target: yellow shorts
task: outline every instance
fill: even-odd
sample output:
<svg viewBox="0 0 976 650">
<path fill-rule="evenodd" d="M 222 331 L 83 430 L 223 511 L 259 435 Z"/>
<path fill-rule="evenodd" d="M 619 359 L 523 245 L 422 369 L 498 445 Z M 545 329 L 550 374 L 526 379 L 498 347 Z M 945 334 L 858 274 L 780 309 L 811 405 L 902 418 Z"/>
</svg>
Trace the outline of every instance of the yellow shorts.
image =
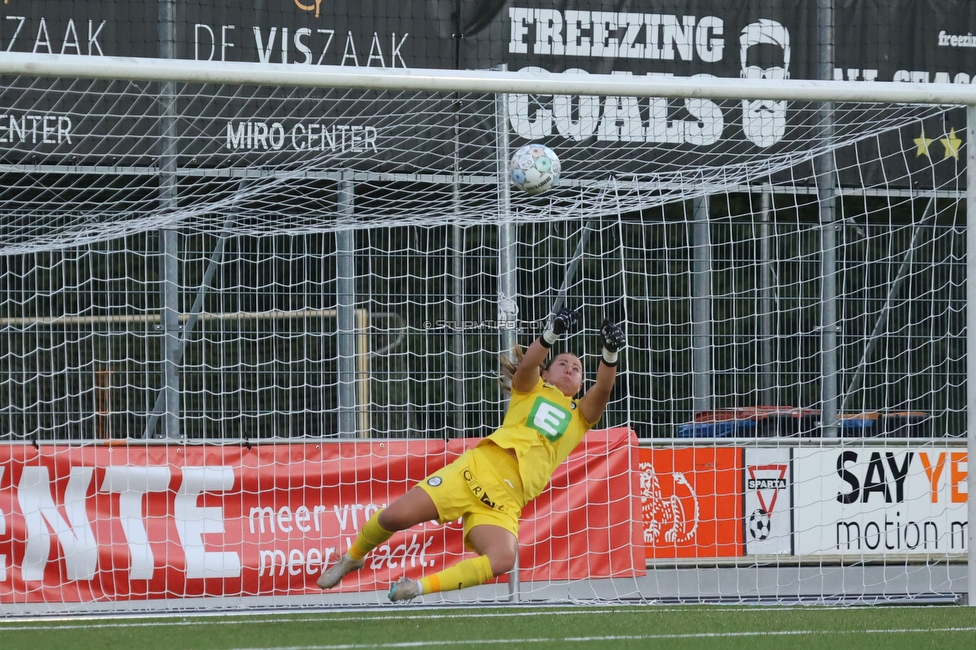
<svg viewBox="0 0 976 650">
<path fill-rule="evenodd" d="M 503 450 L 492 443 L 487 443 L 467 451 L 450 464 L 432 474 L 417 485 L 431 497 L 439 514 L 439 522 L 444 523 L 462 518 L 465 544 L 468 548 L 468 534 L 475 526 L 487 524 L 503 527 L 518 537 L 520 515 L 522 507 L 522 486 L 516 461 Z"/>
</svg>

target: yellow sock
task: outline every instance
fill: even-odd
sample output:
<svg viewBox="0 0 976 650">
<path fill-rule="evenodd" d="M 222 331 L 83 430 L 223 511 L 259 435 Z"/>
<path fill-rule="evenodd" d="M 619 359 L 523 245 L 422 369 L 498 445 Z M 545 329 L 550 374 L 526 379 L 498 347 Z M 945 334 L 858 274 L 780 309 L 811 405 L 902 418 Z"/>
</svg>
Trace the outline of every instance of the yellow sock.
<svg viewBox="0 0 976 650">
<path fill-rule="evenodd" d="M 394 532 L 385 530 L 378 522 L 378 516 L 382 510 L 376 512 L 366 523 L 359 532 L 356 539 L 347 552 L 348 556 L 354 560 L 361 560 L 367 553 L 386 541 L 391 538 Z"/>
<path fill-rule="evenodd" d="M 424 594 L 436 593 L 475 586 L 485 583 L 494 577 L 488 557 L 484 555 L 464 560 L 455 565 L 430 576 L 424 577 L 420 581 Z"/>
</svg>

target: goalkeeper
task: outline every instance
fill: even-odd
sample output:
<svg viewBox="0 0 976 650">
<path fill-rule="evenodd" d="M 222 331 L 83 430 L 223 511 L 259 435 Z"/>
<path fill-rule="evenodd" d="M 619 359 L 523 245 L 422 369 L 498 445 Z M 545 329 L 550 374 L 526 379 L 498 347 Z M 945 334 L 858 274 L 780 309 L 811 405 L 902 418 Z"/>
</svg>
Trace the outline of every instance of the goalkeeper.
<svg viewBox="0 0 976 650">
<path fill-rule="evenodd" d="M 574 399 L 583 386 L 582 361 L 572 353 L 562 352 L 544 364 L 551 348 L 576 322 L 576 312 L 560 308 L 543 334 L 524 351 L 516 345 L 516 363 L 503 361 L 502 376 L 510 381 L 511 400 L 502 426 L 475 447 L 430 476 L 368 520 L 347 552 L 321 575 L 316 584 L 323 589 L 334 588 L 347 573 L 363 568 L 366 554 L 389 539 L 396 532 L 433 519 L 444 523 L 462 518 L 465 546 L 478 555 L 416 581 L 403 577 L 391 586 L 389 600 L 406 601 L 421 595 L 477 586 L 512 570 L 517 560 L 519 519 L 522 508 L 544 490 L 554 472 L 603 414 L 615 381 L 618 351 L 626 344 L 621 326 L 606 320 L 601 330 L 602 354 L 594 385 L 578 400 Z"/>
</svg>

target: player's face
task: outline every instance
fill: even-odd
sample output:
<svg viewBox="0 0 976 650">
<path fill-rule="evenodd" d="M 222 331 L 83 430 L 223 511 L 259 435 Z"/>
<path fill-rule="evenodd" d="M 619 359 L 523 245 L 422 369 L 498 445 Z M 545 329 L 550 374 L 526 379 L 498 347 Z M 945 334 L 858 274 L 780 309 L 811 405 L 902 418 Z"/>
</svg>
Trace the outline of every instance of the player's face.
<svg viewBox="0 0 976 650">
<path fill-rule="evenodd" d="M 582 372 L 582 364 L 579 358 L 570 353 L 563 353 L 554 358 L 547 370 L 542 373 L 542 379 L 558 388 L 567 396 L 572 396 L 579 392 L 582 386 L 583 377 Z"/>
</svg>

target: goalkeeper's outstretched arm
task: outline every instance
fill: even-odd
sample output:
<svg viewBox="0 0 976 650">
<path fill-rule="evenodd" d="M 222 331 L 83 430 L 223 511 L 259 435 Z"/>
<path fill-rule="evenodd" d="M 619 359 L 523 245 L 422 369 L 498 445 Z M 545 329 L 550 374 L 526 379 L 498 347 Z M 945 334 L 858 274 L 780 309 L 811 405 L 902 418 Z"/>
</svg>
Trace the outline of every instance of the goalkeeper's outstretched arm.
<svg viewBox="0 0 976 650">
<path fill-rule="evenodd" d="M 597 373 L 596 381 L 594 385 L 590 387 L 579 401 L 579 405 L 582 416 L 590 423 L 596 423 L 602 415 L 609 400 L 616 379 L 618 360 L 618 351 L 624 347 L 626 343 L 624 332 L 618 324 L 605 320 L 600 333 L 602 346 L 602 354 Z"/>
<path fill-rule="evenodd" d="M 511 384 L 513 389 L 520 392 L 529 392 L 534 388 L 540 377 L 540 369 L 544 364 L 551 347 L 576 321 L 578 312 L 564 307 L 556 313 L 551 322 L 542 335 L 531 344 L 520 361 L 512 378 Z"/>
</svg>

